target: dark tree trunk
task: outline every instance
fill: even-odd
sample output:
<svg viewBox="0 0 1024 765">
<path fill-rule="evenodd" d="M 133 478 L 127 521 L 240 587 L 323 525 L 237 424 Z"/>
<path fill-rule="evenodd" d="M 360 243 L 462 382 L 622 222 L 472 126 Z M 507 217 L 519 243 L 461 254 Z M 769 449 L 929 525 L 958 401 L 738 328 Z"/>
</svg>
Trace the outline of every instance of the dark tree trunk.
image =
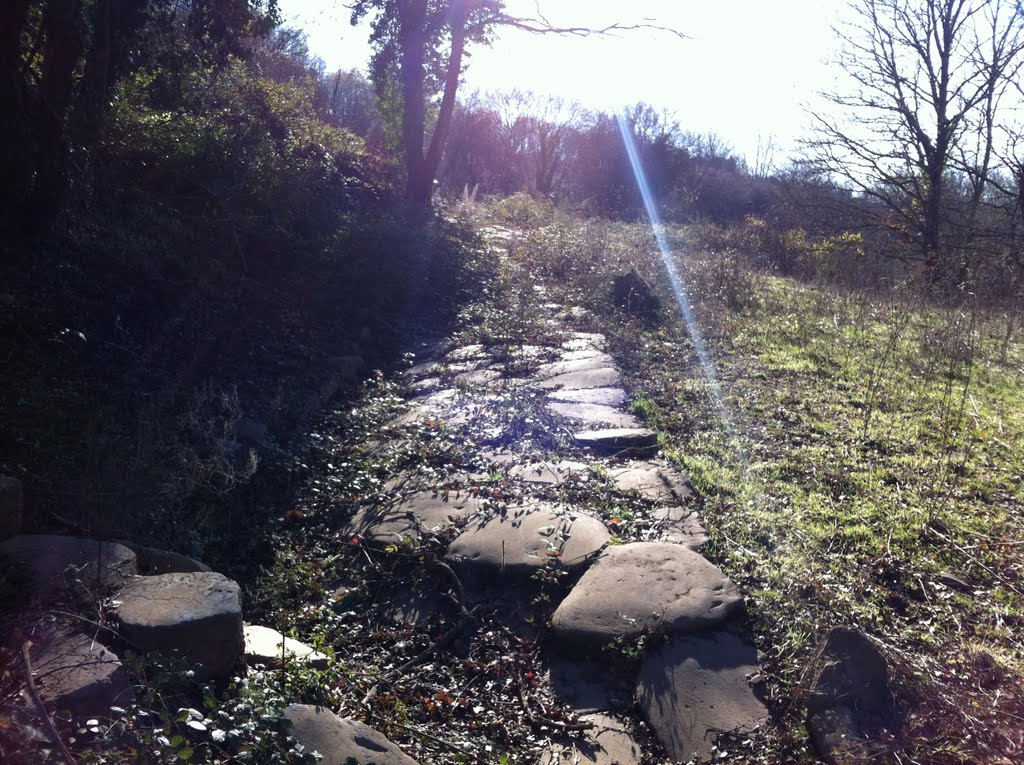
<svg viewBox="0 0 1024 765">
<path fill-rule="evenodd" d="M 28 122 L 21 70 L 22 59 L 21 38 L 25 24 L 29 4 L 28 0 L 4 0 L 0 5 L 0 178 L 4 179 L 0 185 L 0 203 L 3 211 L 0 216 L 16 220 L 20 219 L 21 207 L 31 178 Z"/>
<path fill-rule="evenodd" d="M 109 97 L 119 75 L 124 71 L 136 36 L 146 17 L 147 0 L 97 0 L 93 6 L 92 19 L 93 37 L 91 47 L 87 54 L 79 93 L 72 119 L 71 131 L 74 144 L 87 152 L 92 149 L 101 136 L 107 116 Z"/>
<path fill-rule="evenodd" d="M 39 92 L 39 109 L 35 125 L 37 141 L 35 156 L 35 179 L 29 205 L 29 226 L 37 231 L 48 226 L 62 207 L 68 182 L 67 170 L 68 144 L 66 126 L 74 88 L 74 73 L 82 55 L 84 32 L 81 15 L 82 7 L 79 0 L 49 0 L 42 20 L 45 39 L 45 54 Z"/>
</svg>

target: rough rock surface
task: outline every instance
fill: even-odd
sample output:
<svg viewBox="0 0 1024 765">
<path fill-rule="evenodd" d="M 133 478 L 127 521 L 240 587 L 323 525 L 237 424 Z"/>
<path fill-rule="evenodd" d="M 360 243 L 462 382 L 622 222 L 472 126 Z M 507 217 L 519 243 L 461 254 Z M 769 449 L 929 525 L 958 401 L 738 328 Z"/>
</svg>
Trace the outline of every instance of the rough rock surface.
<svg viewBox="0 0 1024 765">
<path fill-rule="evenodd" d="M 563 388 L 549 392 L 547 396 L 551 400 L 560 402 L 590 404 L 614 407 L 622 406 L 627 398 L 625 392 L 622 388 L 608 387 L 597 387 L 595 388 Z"/>
<path fill-rule="evenodd" d="M 576 351 L 576 356 L 562 359 L 558 361 L 542 365 L 536 375 L 536 379 L 546 379 L 565 374 L 605 368 L 614 369 L 615 359 L 607 354 L 596 351 Z"/>
<path fill-rule="evenodd" d="M 344 719 L 324 708 L 300 704 L 292 704 L 285 710 L 284 717 L 292 723 L 292 733 L 307 751 L 317 751 L 321 756 L 320 765 L 347 765 L 351 761 L 363 765 L 417 765 L 416 761 L 403 753 L 399 747 L 378 731 L 362 723 Z"/>
<path fill-rule="evenodd" d="M 14 537 L 0 544 L 0 554 L 28 570 L 32 578 L 32 597 L 42 599 L 52 596 L 66 584 L 74 583 L 73 591 L 80 596 L 86 595 L 99 596 L 118 588 L 137 571 L 136 555 L 121 544 L 67 536 L 26 534 Z"/>
<path fill-rule="evenodd" d="M 616 369 L 607 367 L 590 369 L 562 374 L 542 380 L 536 385 L 542 389 L 552 390 L 557 389 L 579 389 L 594 388 L 617 387 L 621 385 L 621 375 Z"/>
<path fill-rule="evenodd" d="M 508 477 L 531 483 L 552 484 L 561 484 L 569 480 L 584 480 L 590 476 L 590 468 L 584 463 L 569 461 L 549 462 L 541 461 L 514 465 L 508 469 Z"/>
<path fill-rule="evenodd" d="M 642 750 L 625 729 L 624 725 L 617 719 L 604 714 L 590 714 L 581 718 L 581 722 L 593 724 L 592 729 L 581 731 L 573 737 L 559 736 L 543 753 L 537 765 L 640 765 Z"/>
<path fill-rule="evenodd" d="M 872 642 L 859 629 L 835 628 L 829 633 L 821 654 L 820 666 L 808 703 L 809 723 L 815 747 L 821 756 L 836 762 L 865 762 L 871 760 L 869 741 L 894 724 L 894 707 L 886 661 Z"/>
<path fill-rule="evenodd" d="M 572 437 L 579 446 L 592 449 L 602 454 L 626 453 L 645 454 L 656 451 L 658 441 L 657 432 L 644 428 L 615 428 L 599 430 L 578 432 Z"/>
<path fill-rule="evenodd" d="M 730 738 L 750 733 L 768 720 L 767 710 L 751 685 L 758 673 L 756 649 L 731 632 L 718 632 L 711 635 L 676 637 L 646 659 L 641 667 L 636 696 L 641 710 L 673 761 L 686 761 L 695 756 L 702 761 L 709 761 L 720 735 Z"/>
<path fill-rule="evenodd" d="M 665 462 L 659 460 L 653 461 L 634 462 L 622 467 L 609 471 L 610 478 L 617 488 L 623 491 L 634 491 L 647 500 L 663 504 L 677 504 L 686 502 L 695 498 L 695 494 L 688 484 L 684 476 Z"/>
<path fill-rule="evenodd" d="M 603 425 L 615 428 L 638 428 L 642 425 L 636 417 L 615 407 L 598 404 L 567 402 L 548 402 L 548 409 L 566 418 L 594 425 Z"/>
<path fill-rule="evenodd" d="M 682 544 L 693 549 L 699 548 L 708 541 L 708 535 L 696 509 L 676 506 L 653 508 L 652 515 L 658 522 L 656 527 L 662 534 L 665 541 Z"/>
<path fill-rule="evenodd" d="M 480 507 L 481 501 L 467 494 L 445 496 L 431 491 L 423 491 L 402 500 L 391 506 L 363 508 L 356 513 L 343 529 L 346 534 L 355 535 L 381 543 L 391 543 L 406 539 L 419 539 L 422 531 L 445 527 L 451 524 L 450 518 L 470 515 Z"/>
<path fill-rule="evenodd" d="M 68 710 L 74 714 L 85 716 L 108 716 L 112 705 L 128 707 L 134 699 L 127 674 L 115 654 L 85 635 L 68 630 L 56 635 L 38 648 L 32 651 L 32 664 L 40 697 L 55 710 Z"/>
<path fill-rule="evenodd" d="M 119 542 L 133 551 L 137 559 L 138 573 L 145 575 L 152 575 L 172 573 L 207 572 L 211 571 L 210 567 L 203 563 L 178 553 L 136 544 L 130 541 L 119 540 Z"/>
<path fill-rule="evenodd" d="M 284 661 L 306 664 L 318 669 L 326 668 L 328 661 L 328 657 L 299 641 L 284 636 L 277 631 L 267 627 L 256 625 L 244 625 L 244 652 L 247 660 L 252 663 L 261 664 L 270 667 L 279 667 L 282 663 L 282 643 L 283 647 Z"/>
<path fill-rule="evenodd" d="M 230 672 L 243 650 L 243 634 L 240 589 L 237 583 L 218 573 L 197 572 L 135 577 L 127 582 L 118 597 L 121 632 L 128 641 L 141 650 L 181 650 L 194 663 L 197 676 L 202 679 L 222 678 Z"/>
<path fill-rule="evenodd" d="M 561 510 L 545 503 L 526 507 L 509 507 L 505 513 L 493 517 L 482 523 L 470 525 L 448 548 L 446 559 L 457 563 L 464 569 L 484 577 L 502 575 L 515 578 L 526 577 L 545 565 L 552 555 L 558 555 L 562 566 L 571 569 L 586 564 L 611 538 L 603 523 L 590 516 Z"/>
<path fill-rule="evenodd" d="M 602 553 L 556 610 L 552 618 L 552 626 L 556 635 L 563 639 L 604 644 L 616 638 L 633 636 L 657 627 L 671 633 L 692 632 L 712 628 L 728 618 L 741 604 L 741 596 L 734 584 L 715 566 L 690 548 L 676 544 L 639 542 L 609 547 Z"/>
<path fill-rule="evenodd" d="M 0 475 L 0 541 L 8 539 L 20 533 L 22 528 L 23 518 L 23 491 L 21 482 L 13 477 Z"/>
</svg>

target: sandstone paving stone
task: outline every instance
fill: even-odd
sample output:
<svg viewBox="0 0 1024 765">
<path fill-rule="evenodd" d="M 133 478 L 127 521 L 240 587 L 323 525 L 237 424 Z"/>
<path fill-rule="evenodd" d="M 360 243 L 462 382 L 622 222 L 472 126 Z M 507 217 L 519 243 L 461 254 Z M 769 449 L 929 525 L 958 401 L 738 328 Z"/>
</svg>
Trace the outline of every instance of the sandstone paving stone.
<svg viewBox="0 0 1024 765">
<path fill-rule="evenodd" d="M 49 637 L 31 651 L 33 674 L 40 697 L 55 710 L 66 710 L 81 716 L 108 716 L 111 706 L 128 707 L 134 700 L 128 676 L 117 656 L 105 647 L 86 635 L 65 629 Z"/>
<path fill-rule="evenodd" d="M 479 369 L 457 374 L 455 378 L 456 384 L 475 385 L 480 385 L 490 383 L 496 381 L 501 378 L 501 372 L 495 369 Z"/>
<path fill-rule="evenodd" d="M 590 476 L 590 467 L 584 463 L 566 460 L 556 462 L 544 461 L 524 463 L 511 466 L 508 470 L 508 477 L 531 483 L 559 485 L 569 480 L 584 480 Z"/>
<path fill-rule="evenodd" d="M 895 725 L 895 713 L 887 663 L 880 651 L 862 631 L 851 628 L 833 628 L 827 637 L 820 655 L 819 664 L 808 701 L 808 722 L 815 748 L 821 756 L 832 762 L 865 762 L 871 758 L 863 753 L 870 750 L 867 744 L 881 733 Z"/>
<path fill-rule="evenodd" d="M 210 567 L 203 563 L 181 554 L 142 545 L 126 540 L 117 540 L 122 544 L 130 549 L 136 554 L 138 573 L 145 575 L 172 573 L 182 573 L 202 571 L 211 571 Z"/>
<path fill-rule="evenodd" d="M 617 489 L 624 491 L 635 491 L 645 499 L 662 504 L 679 504 L 695 499 L 695 494 L 688 484 L 684 476 L 663 460 L 633 462 L 623 467 L 609 470 L 609 476 Z"/>
<path fill-rule="evenodd" d="M 21 482 L 17 479 L 11 476 L 0 475 L 0 541 L 8 539 L 20 533 L 22 529 L 23 517 L 23 490 Z"/>
<path fill-rule="evenodd" d="M 638 542 L 609 547 L 601 554 L 555 611 L 551 621 L 555 634 L 564 640 L 589 642 L 603 645 L 617 638 L 635 636 L 656 627 L 671 633 L 693 632 L 712 628 L 727 619 L 742 603 L 739 591 L 723 572 L 699 554 L 685 546 L 667 543 Z"/>
<path fill-rule="evenodd" d="M 244 641 L 244 654 L 249 662 L 270 667 L 279 667 L 283 663 L 302 663 L 318 669 L 326 668 L 329 661 L 327 656 L 297 640 L 286 637 L 276 630 L 261 625 L 245 625 L 243 629 Z"/>
<path fill-rule="evenodd" d="M 537 382 L 537 387 L 546 390 L 563 389 L 574 389 L 616 387 L 621 385 L 621 375 L 618 370 L 611 367 L 598 368 L 560 374 Z"/>
<path fill-rule="evenodd" d="M 349 765 L 354 762 L 360 765 L 417 765 L 416 761 L 402 752 L 400 748 L 378 731 L 362 723 L 342 718 L 322 707 L 300 704 L 292 704 L 285 710 L 284 717 L 292 723 L 291 732 L 307 751 L 321 754 L 320 765 Z"/>
<path fill-rule="evenodd" d="M 636 693 L 639 708 L 673 761 L 687 761 L 694 756 L 705 762 L 713 759 L 713 749 L 722 734 L 730 743 L 767 723 L 768 715 L 753 683 L 758 678 L 758 660 L 756 648 L 730 632 L 721 631 L 707 635 L 675 637 L 648 657 L 641 666 Z"/>
<path fill-rule="evenodd" d="M 589 425 L 601 425 L 613 428 L 626 428 L 633 429 L 642 427 L 640 421 L 633 415 L 616 408 L 599 404 L 564 402 L 551 402 L 547 404 L 549 410 L 566 418 L 583 422 Z"/>
<path fill-rule="evenodd" d="M 547 398 L 561 402 L 590 404 L 614 407 L 620 407 L 626 402 L 626 395 L 624 389 L 611 387 L 597 387 L 593 388 L 564 388 L 547 392 Z"/>
<path fill-rule="evenodd" d="M 602 523 L 593 517 L 576 512 L 566 511 L 551 505 L 539 503 L 530 506 L 514 507 L 477 524 L 471 524 L 449 546 L 445 559 L 458 563 L 464 570 L 482 577 L 504 576 L 515 579 L 527 577 L 547 564 L 550 557 L 557 556 L 562 566 L 571 569 L 584 565 L 609 541 L 610 535 Z"/>
<path fill-rule="evenodd" d="M 627 678 L 619 673 L 610 672 L 607 665 L 598 661 L 557 655 L 549 661 L 546 677 L 548 685 L 557 700 L 579 714 L 630 708 L 633 704 L 634 682 L 632 677 Z"/>
<path fill-rule="evenodd" d="M 611 716 L 600 714 L 590 714 L 582 717 L 580 721 L 593 725 L 592 729 L 581 731 L 573 736 L 559 736 L 542 753 L 536 765 L 640 765 L 643 752 L 627 731 L 623 723 Z"/>
<path fill-rule="evenodd" d="M 199 679 L 222 678 L 229 673 L 244 648 L 240 590 L 237 583 L 218 573 L 194 572 L 135 577 L 125 584 L 117 598 L 121 634 L 132 644 L 143 651 L 180 649 L 193 663 Z"/>
<path fill-rule="evenodd" d="M 575 358 L 548 363 L 541 366 L 535 375 L 536 379 L 542 380 L 561 375 L 598 369 L 615 367 L 615 359 L 606 353 L 595 352 L 591 355 L 585 355 L 579 358 Z"/>
<path fill-rule="evenodd" d="M 445 356 L 446 361 L 451 362 L 463 362 L 487 357 L 486 348 L 481 344 L 472 344 L 455 349 Z"/>
<path fill-rule="evenodd" d="M 30 597 L 46 599 L 73 582 L 73 592 L 79 596 L 86 595 L 99 596 L 118 588 L 137 571 L 136 555 L 124 545 L 70 536 L 35 534 L 22 534 L 0 543 L 0 554 L 28 571 L 32 579 Z"/>
<path fill-rule="evenodd" d="M 657 507 L 652 510 L 652 515 L 657 521 L 654 529 L 661 533 L 665 541 L 685 545 L 695 550 L 708 542 L 707 532 L 695 508 L 691 508 L 676 506 L 667 507 Z"/>
<path fill-rule="evenodd" d="M 427 490 L 412 495 L 388 506 L 361 508 L 343 528 L 345 533 L 381 543 L 390 543 L 404 539 L 419 540 L 423 531 L 447 527 L 451 522 L 451 518 L 469 515 L 477 511 L 482 500 L 467 493 L 451 493 L 447 495 Z"/>
<path fill-rule="evenodd" d="M 617 454 L 622 453 L 645 454 L 656 450 L 658 443 L 657 432 L 644 428 L 610 428 L 606 429 L 583 431 L 574 433 L 573 437 L 578 446 L 592 449 L 600 454 Z"/>
<path fill-rule="evenodd" d="M 584 350 L 590 350 L 605 351 L 607 344 L 605 336 L 601 334 L 595 333 L 576 332 L 569 334 L 568 339 L 563 342 L 562 347 L 567 350 L 573 351 Z"/>
<path fill-rule="evenodd" d="M 430 376 L 434 374 L 438 365 L 436 361 L 430 360 L 418 363 L 411 367 L 403 373 L 407 380 L 415 381 Z"/>
</svg>

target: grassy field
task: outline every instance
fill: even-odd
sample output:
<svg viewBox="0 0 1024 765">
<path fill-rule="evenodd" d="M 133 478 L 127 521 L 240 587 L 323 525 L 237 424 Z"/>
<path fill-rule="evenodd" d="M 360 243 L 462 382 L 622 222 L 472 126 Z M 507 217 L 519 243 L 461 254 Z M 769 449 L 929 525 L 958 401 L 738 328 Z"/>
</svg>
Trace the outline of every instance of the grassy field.
<svg viewBox="0 0 1024 765">
<path fill-rule="evenodd" d="M 648 227 L 577 220 L 507 202 L 491 211 L 493 219 L 519 229 L 512 263 L 568 300 L 587 306 L 602 316 L 628 380 L 634 409 L 660 431 L 664 450 L 704 493 L 710 556 L 744 587 L 752 602 L 751 626 L 768 660 L 779 727 L 764 759 L 805 755 L 802 704 L 810 658 L 829 627 L 856 624 L 871 636 L 888 657 L 907 724 L 879 750 L 880 759 L 904 762 L 1020 761 L 1024 739 L 1024 650 L 1018 637 L 1024 614 L 1021 511 L 1024 504 L 1024 346 L 1013 337 L 1006 317 L 985 311 L 966 294 L 961 305 L 940 308 L 899 289 L 867 295 L 823 283 L 803 283 L 752 269 L 746 257 L 704 245 L 719 238 L 700 228 L 670 230 L 669 237 L 711 359 L 713 375 L 699 363 L 690 332 L 663 288 L 664 320 L 643 323 L 618 314 L 607 304 L 611 277 L 633 267 L 654 286 L 666 282 Z"/>
</svg>

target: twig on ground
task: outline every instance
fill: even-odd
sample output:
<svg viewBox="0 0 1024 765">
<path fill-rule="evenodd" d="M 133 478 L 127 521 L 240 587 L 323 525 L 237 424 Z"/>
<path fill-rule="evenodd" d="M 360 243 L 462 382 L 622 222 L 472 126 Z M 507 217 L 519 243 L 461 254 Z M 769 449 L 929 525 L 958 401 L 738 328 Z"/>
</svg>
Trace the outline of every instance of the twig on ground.
<svg viewBox="0 0 1024 765">
<path fill-rule="evenodd" d="M 76 761 L 61 738 L 54 722 L 37 691 L 34 679 L 29 650 L 33 644 L 29 641 L 25 641 L 22 646 L 22 656 L 27 682 L 27 689 L 32 701 L 43 720 L 54 742 L 59 748 L 61 753 L 68 765 L 75 765 Z"/>
</svg>

